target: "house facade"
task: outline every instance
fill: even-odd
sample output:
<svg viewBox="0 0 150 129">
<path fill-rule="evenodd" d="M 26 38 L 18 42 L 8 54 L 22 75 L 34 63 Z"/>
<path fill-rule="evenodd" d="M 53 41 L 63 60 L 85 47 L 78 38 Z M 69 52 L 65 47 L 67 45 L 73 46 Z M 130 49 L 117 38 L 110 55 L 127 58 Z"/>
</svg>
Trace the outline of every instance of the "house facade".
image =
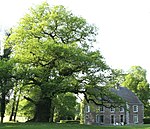
<svg viewBox="0 0 150 129">
<path fill-rule="evenodd" d="M 121 107 L 115 107 L 117 108 L 111 107 L 113 108 L 107 108 L 103 106 L 99 106 L 92 104 L 87 104 L 85 107 L 85 115 L 84 120 L 85 124 L 103 125 L 121 125 L 128 124 L 126 125 L 135 124 L 142 124 L 143 122 L 144 112 L 144 108 L 142 103 L 135 94 L 125 87 L 120 87 L 120 86 L 116 89 L 112 89 L 112 93 L 113 91 L 115 93 L 126 101 L 126 104 L 122 105 L 119 106 Z"/>
</svg>

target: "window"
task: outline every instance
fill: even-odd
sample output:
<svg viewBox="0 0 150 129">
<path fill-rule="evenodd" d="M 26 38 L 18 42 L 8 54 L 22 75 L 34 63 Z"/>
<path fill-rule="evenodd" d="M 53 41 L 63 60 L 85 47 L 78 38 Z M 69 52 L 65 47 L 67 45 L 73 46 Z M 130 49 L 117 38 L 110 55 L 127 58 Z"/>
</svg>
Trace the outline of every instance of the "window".
<svg viewBox="0 0 150 129">
<path fill-rule="evenodd" d="M 88 106 L 90 105 L 86 106 L 86 113 L 90 112 L 90 106 Z"/>
<path fill-rule="evenodd" d="M 110 110 L 110 112 L 114 112 L 115 110 L 115 108 L 111 107 Z"/>
<path fill-rule="evenodd" d="M 90 118 L 88 117 L 90 116 L 86 115 L 86 119 Z"/>
<path fill-rule="evenodd" d="M 99 115 L 96 115 L 96 123 L 99 123 L 100 119 Z"/>
<path fill-rule="evenodd" d="M 113 124 L 115 123 L 115 117 L 116 116 L 112 115 L 110 117 L 110 123 Z"/>
<path fill-rule="evenodd" d="M 138 115 L 136 114 L 137 115 L 133 115 L 133 121 L 135 124 L 138 123 Z"/>
<path fill-rule="evenodd" d="M 120 123 L 124 122 L 124 115 L 120 115 Z"/>
<path fill-rule="evenodd" d="M 124 112 L 124 109 L 121 105 L 120 110 L 120 112 Z"/>
<path fill-rule="evenodd" d="M 135 105 L 133 107 L 133 112 L 138 112 L 138 107 L 139 106 Z"/>
<path fill-rule="evenodd" d="M 104 115 L 100 115 L 100 123 L 103 124 L 104 122 Z"/>
<path fill-rule="evenodd" d="M 104 112 L 104 106 L 100 106 L 100 112 Z"/>
</svg>

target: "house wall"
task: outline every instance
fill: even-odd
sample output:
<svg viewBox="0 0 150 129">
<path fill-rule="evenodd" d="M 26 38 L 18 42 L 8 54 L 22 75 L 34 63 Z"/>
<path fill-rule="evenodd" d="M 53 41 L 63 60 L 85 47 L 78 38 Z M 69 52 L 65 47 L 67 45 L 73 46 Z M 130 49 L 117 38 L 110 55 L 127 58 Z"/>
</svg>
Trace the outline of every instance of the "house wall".
<svg viewBox="0 0 150 129">
<path fill-rule="evenodd" d="M 125 109 L 122 113 L 120 110 L 120 108 L 115 108 L 115 111 L 111 112 L 113 111 L 110 111 L 110 108 L 105 108 L 105 111 L 103 112 L 105 119 L 104 118 L 104 123 L 102 124 L 108 125 L 121 124 L 121 114 L 123 117 L 123 122 L 125 122 Z M 114 116 L 114 121 L 112 124 L 111 117 L 112 116 Z"/>
<path fill-rule="evenodd" d="M 128 106 L 128 110 L 125 110 L 125 107 L 123 112 L 120 111 L 120 108 L 115 108 L 115 111 L 113 112 L 110 111 L 110 108 L 104 108 L 104 111 L 100 111 L 100 107 L 95 105 L 90 105 L 90 110 L 88 110 L 88 113 L 86 109 L 85 114 L 85 124 L 89 124 L 102 125 L 106 125 L 123 124 L 142 124 L 143 122 L 143 105 L 133 104 L 129 104 Z M 136 123 L 134 122 L 133 118 L 136 114 L 138 117 L 138 122 Z M 133 106 L 134 106 L 137 105 L 138 107 L 138 112 L 134 112 L 133 110 Z M 100 121 L 100 117 L 102 114 L 104 118 L 104 122 L 102 124 Z M 114 123 L 111 123 L 111 116 L 114 116 Z M 123 122 L 121 122 L 121 117 L 123 117 Z M 129 120 L 128 122 L 130 123 L 127 123 L 127 118 Z M 98 121 L 98 117 L 99 115 L 99 119 Z M 126 115 L 129 114 L 129 116 Z M 87 109 L 87 106 L 86 107 Z"/>
<path fill-rule="evenodd" d="M 134 104 L 130 104 L 129 109 L 129 124 L 143 124 L 143 122 L 144 114 L 143 116 L 144 112 L 143 105 Z M 134 106 L 137 105 L 138 107 L 138 112 L 134 112 L 133 110 L 133 106 Z M 138 117 L 138 122 L 136 123 L 134 122 L 134 118 L 133 118 L 136 114 Z"/>
</svg>

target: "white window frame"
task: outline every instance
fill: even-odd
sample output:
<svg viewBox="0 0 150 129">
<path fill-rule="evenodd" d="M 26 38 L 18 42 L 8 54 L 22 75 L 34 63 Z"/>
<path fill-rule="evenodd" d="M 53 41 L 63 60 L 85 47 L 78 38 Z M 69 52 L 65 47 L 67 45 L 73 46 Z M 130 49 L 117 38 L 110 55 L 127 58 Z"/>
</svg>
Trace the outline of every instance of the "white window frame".
<svg viewBox="0 0 150 129">
<path fill-rule="evenodd" d="M 100 115 L 100 124 L 104 124 L 104 115 Z M 101 116 L 103 116 L 103 123 L 101 120 Z"/>
<path fill-rule="evenodd" d="M 113 114 L 111 115 L 110 116 L 110 124 L 116 124 L 115 123 L 115 115 Z M 114 123 L 112 123 L 112 120 L 111 122 L 112 119 L 111 120 L 112 117 L 113 116 L 114 116 L 114 120 L 113 118 Z"/>
<path fill-rule="evenodd" d="M 105 107 L 104 106 L 100 106 L 99 108 L 100 112 L 104 112 L 105 111 Z M 102 110 L 101 111 L 101 109 L 102 109 Z"/>
<path fill-rule="evenodd" d="M 110 112 L 115 112 L 115 108 L 113 107 L 111 107 L 110 110 Z"/>
<path fill-rule="evenodd" d="M 86 113 L 89 113 L 90 111 L 90 106 L 88 104 L 86 107 Z"/>
<path fill-rule="evenodd" d="M 134 114 L 133 116 L 133 120 L 134 124 L 137 124 L 139 122 L 138 119 L 138 114 Z"/>
<path fill-rule="evenodd" d="M 138 112 L 138 105 L 133 105 L 133 112 Z M 136 109 L 136 110 L 135 111 L 135 109 Z"/>
<path fill-rule="evenodd" d="M 125 118 L 123 114 L 122 113 L 119 117 L 119 119 L 120 123 L 125 121 Z M 123 116 L 123 121 L 121 121 L 121 116 Z"/>
<path fill-rule="evenodd" d="M 100 121 L 100 117 L 98 113 L 96 116 L 96 123 L 99 123 Z"/>
<path fill-rule="evenodd" d="M 124 112 L 124 107 L 120 106 L 119 110 L 121 111 L 119 112 Z"/>
</svg>

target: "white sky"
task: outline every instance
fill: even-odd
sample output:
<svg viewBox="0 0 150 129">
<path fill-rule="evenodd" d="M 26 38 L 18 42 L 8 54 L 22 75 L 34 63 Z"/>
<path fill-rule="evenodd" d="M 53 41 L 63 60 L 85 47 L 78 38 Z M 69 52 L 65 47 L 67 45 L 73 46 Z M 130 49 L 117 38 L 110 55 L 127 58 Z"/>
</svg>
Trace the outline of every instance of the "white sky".
<svg viewBox="0 0 150 129">
<path fill-rule="evenodd" d="M 150 83 L 150 51 L 149 47 L 150 41 L 150 0 L 47 0 L 51 5 L 58 4 L 64 5 L 66 7 L 74 13 L 83 17 L 90 23 L 94 23 L 99 29 L 99 34 L 97 38 L 98 42 L 96 45 L 97 49 L 98 47 L 106 60 L 107 64 L 114 68 L 128 70 L 131 66 L 135 65 L 139 65 L 143 67 L 143 68 L 147 70 L 147 78 Z M 39 4 L 44 0 L 0 0 L 0 28 L 5 27 L 11 27 L 16 24 L 21 17 L 27 12 L 28 8 L 35 4 Z"/>
</svg>

